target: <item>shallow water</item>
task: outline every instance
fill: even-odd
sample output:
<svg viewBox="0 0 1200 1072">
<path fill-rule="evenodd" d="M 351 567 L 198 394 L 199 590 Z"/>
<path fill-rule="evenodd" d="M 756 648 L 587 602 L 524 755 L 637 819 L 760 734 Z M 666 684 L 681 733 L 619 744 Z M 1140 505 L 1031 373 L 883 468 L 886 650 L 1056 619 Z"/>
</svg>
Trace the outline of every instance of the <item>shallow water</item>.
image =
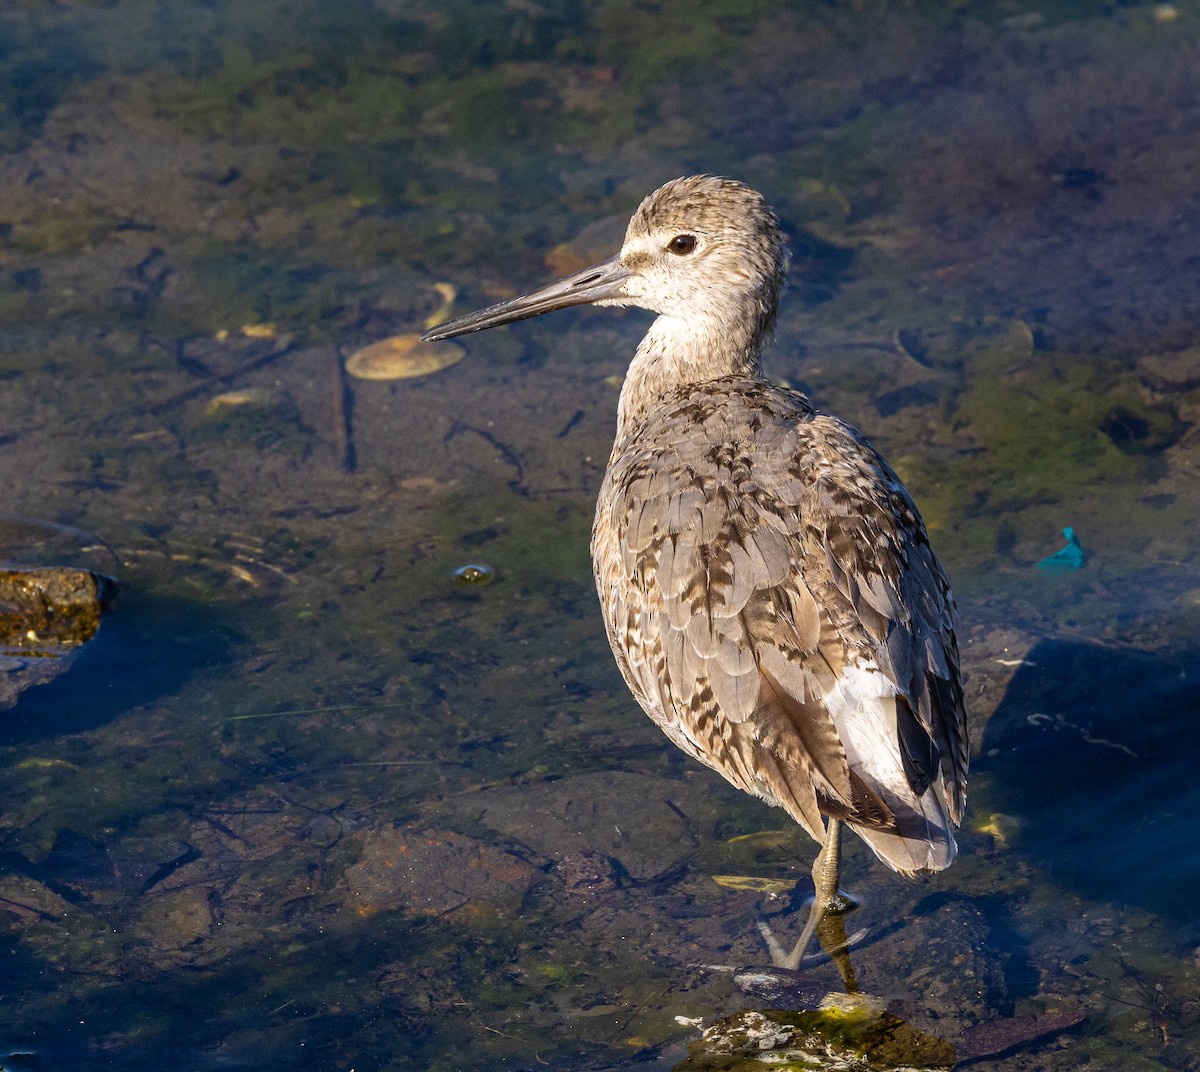
<svg viewBox="0 0 1200 1072">
<path fill-rule="evenodd" d="M 865 428 L 910 484 L 958 592 L 976 757 L 961 859 L 944 875 L 908 883 L 849 850 L 858 982 L 943 1038 L 1045 1012 L 1082 1009 L 1083 1023 L 976 1062 L 977 1069 L 1195 1069 L 1200 1048 L 1196 688 L 1200 618 L 1200 383 L 1197 134 L 1200 127 L 1200 16 L 1187 5 L 754 4 L 172 3 L 13 5 L 1 14 L 0 451 L 3 559 L 83 565 L 120 576 L 124 598 L 71 669 L 0 715 L 0 1064 L 17 1068 L 599 1069 L 674 1065 L 705 1019 L 752 1006 L 724 969 L 763 961 L 755 920 L 795 927 L 786 899 L 744 879 L 805 879 L 815 848 L 801 832 L 677 754 L 627 697 L 604 641 L 586 554 L 592 506 L 611 440 L 618 382 L 647 315 L 575 311 L 468 339 L 466 359 L 429 377 L 382 383 L 346 379 L 340 360 L 366 343 L 421 328 L 452 281 L 464 311 L 609 254 L 637 200 L 667 178 L 701 170 L 734 174 L 765 191 L 789 227 L 794 267 L 768 369 Z M 1081 571 L 1037 571 L 1073 526 L 1087 558 Z M 495 571 L 490 584 L 462 584 L 453 571 L 473 563 Z M 825 989 L 839 979 L 829 964 L 808 969 Z"/>
</svg>

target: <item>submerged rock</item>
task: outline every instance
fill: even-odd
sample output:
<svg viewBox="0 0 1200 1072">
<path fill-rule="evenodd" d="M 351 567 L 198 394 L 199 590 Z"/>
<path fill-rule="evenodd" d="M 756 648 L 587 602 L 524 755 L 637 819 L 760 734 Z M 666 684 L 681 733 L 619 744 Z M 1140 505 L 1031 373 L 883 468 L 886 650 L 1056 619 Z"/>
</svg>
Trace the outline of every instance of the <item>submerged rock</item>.
<svg viewBox="0 0 1200 1072">
<path fill-rule="evenodd" d="M 0 707 L 11 707 L 25 688 L 51 680 L 69 667 L 71 655 L 94 636 L 99 627 L 101 615 L 110 608 L 119 585 L 113 578 L 89 570 L 60 567 L 10 567 L 0 568 Z"/>
<path fill-rule="evenodd" d="M 62 650 L 77 647 L 92 638 L 98 628 L 101 613 L 109 608 L 117 589 L 117 582 L 110 577 L 87 570 L 57 567 L 9 567 L 0 569 L 0 644 L 43 655 L 59 654 Z"/>
<path fill-rule="evenodd" d="M 924 1033 L 861 997 L 830 995 L 819 1009 L 801 1012 L 744 1010 L 707 1028 L 700 1040 L 690 1045 L 688 1058 L 675 1067 L 677 1072 L 744 1072 L 765 1067 L 782 1070 L 822 1069 L 826 1072 L 948 1072 L 957 1060 L 954 1047 L 943 1039 Z"/>
<path fill-rule="evenodd" d="M 390 824 L 359 837 L 363 849 L 359 861 L 345 872 L 354 908 L 360 916 L 370 916 L 379 911 L 401 909 L 420 915 L 442 915 L 464 907 L 486 905 L 501 912 L 515 912 L 529 889 L 536 870 L 519 857 L 453 831 L 401 828 Z"/>
</svg>

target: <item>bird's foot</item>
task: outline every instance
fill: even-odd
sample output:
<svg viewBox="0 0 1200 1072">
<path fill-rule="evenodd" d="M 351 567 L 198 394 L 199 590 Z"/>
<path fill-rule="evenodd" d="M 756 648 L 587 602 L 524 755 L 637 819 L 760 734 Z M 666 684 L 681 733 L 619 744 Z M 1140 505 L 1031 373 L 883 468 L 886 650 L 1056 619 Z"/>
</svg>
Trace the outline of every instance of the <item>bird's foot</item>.
<svg viewBox="0 0 1200 1072">
<path fill-rule="evenodd" d="M 815 935 L 820 935 L 824 947 L 827 929 L 820 926 L 830 917 L 837 917 L 858 907 L 858 902 L 840 891 L 836 892 L 823 903 L 816 899 L 812 901 L 808 918 L 800 937 L 790 952 L 786 950 L 765 920 L 759 920 L 757 926 L 766 944 L 774 966 L 794 970 L 804 962 L 814 960 L 821 956 L 821 952 L 816 952 L 806 958 L 804 954 Z M 852 939 L 846 939 L 844 926 L 839 922 L 834 932 L 836 936 L 830 946 L 822 950 L 831 957 L 836 957 L 865 935 L 865 931 L 855 935 Z"/>
<path fill-rule="evenodd" d="M 757 926 L 768 948 L 772 963 L 775 967 L 793 969 L 798 968 L 803 958 L 803 950 L 798 944 L 792 955 L 786 951 L 769 925 L 765 920 L 758 920 Z M 793 963 L 793 954 L 799 953 Z"/>
</svg>

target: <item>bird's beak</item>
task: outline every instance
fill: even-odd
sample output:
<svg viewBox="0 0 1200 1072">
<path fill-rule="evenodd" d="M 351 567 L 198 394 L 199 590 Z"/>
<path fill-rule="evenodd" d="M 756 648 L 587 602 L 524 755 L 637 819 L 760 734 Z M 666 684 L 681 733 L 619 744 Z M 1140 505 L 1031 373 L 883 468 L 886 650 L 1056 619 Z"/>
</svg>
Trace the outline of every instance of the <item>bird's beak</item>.
<svg viewBox="0 0 1200 1072">
<path fill-rule="evenodd" d="M 621 263 L 618 255 L 607 260 L 549 284 L 531 292 L 484 309 L 455 318 L 424 333 L 420 339 L 425 342 L 436 341 L 521 320 L 552 311 L 582 304 L 625 304 L 627 300 L 625 285 L 633 273 Z"/>
</svg>

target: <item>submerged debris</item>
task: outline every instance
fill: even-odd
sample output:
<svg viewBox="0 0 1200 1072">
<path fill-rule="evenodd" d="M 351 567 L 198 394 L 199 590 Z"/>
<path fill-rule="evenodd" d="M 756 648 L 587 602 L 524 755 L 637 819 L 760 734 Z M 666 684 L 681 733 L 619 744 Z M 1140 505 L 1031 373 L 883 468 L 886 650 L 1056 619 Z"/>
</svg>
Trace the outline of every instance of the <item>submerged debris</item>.
<svg viewBox="0 0 1200 1072">
<path fill-rule="evenodd" d="M 265 390 L 256 388 L 244 389 L 227 391 L 213 396 L 205 406 L 205 415 L 214 416 L 226 411 L 242 407 L 261 407 L 273 405 L 274 399 L 271 393 Z"/>
<path fill-rule="evenodd" d="M 355 352 L 346 361 L 346 371 L 356 378 L 372 380 L 392 380 L 425 376 L 452 366 L 462 359 L 466 352 L 457 345 L 444 343 L 430 344 L 421 343 L 418 334 L 400 334 L 379 341 Z"/>
<path fill-rule="evenodd" d="M 1036 568 L 1044 572 L 1053 573 L 1060 573 L 1083 568 L 1085 564 L 1085 556 L 1072 527 L 1065 527 L 1062 531 L 1062 535 L 1068 543 L 1063 548 L 1039 561 Z"/>
<path fill-rule="evenodd" d="M 457 297 L 457 289 L 453 284 L 446 282 L 438 282 L 433 284 L 434 289 L 442 299 L 442 303 L 439 308 L 426 318 L 423 323 L 424 330 L 429 330 L 440 325 L 446 321 Z"/>
<path fill-rule="evenodd" d="M 796 886 L 796 882 L 791 879 L 780 879 L 760 876 L 738 875 L 719 875 L 711 875 L 713 882 L 725 889 L 773 894 L 781 894 L 793 890 Z"/>
<path fill-rule="evenodd" d="M 487 564 L 475 563 L 461 566 L 453 570 L 451 575 L 455 581 L 462 585 L 479 587 L 488 585 L 496 579 L 496 570 Z"/>
</svg>

